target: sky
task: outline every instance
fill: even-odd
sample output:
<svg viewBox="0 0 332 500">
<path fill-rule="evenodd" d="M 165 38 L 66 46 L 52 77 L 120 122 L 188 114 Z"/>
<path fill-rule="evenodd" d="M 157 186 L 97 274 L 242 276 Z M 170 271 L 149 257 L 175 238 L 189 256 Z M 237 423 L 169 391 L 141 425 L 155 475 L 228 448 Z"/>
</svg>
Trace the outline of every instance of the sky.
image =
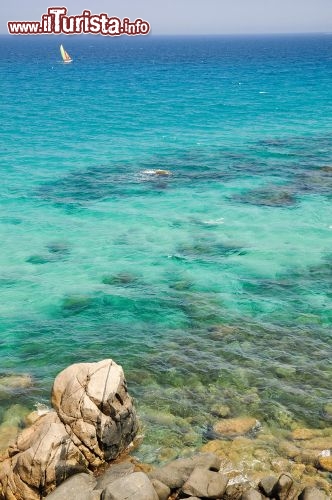
<svg viewBox="0 0 332 500">
<path fill-rule="evenodd" d="M 0 33 L 7 33 L 7 21 L 39 21 L 42 14 L 46 13 L 49 6 L 67 6 L 69 15 L 80 15 L 83 9 L 89 9 L 94 15 L 104 12 L 110 16 L 115 16 L 121 18 L 128 17 L 132 20 L 140 18 L 149 22 L 152 34 L 234 34 L 265 33 L 291 33 L 332 32 L 332 0 L 157 0 L 61 0 L 61 2 L 40 0 L 1 0 L 0 7 Z"/>
</svg>

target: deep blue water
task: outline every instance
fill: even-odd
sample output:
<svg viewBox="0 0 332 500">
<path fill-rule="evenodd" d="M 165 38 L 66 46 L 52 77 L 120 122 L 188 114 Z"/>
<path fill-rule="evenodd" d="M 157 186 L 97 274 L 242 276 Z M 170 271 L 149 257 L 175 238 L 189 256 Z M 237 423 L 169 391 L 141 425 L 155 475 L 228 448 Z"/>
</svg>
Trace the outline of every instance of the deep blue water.
<svg viewBox="0 0 332 500">
<path fill-rule="evenodd" d="M 184 436 L 191 432 L 191 446 L 200 446 L 206 425 L 212 422 L 214 404 L 228 404 L 232 415 L 253 414 L 268 426 L 282 428 L 297 423 L 321 427 L 328 424 L 324 406 L 331 401 L 332 181 L 332 35 L 267 37 L 144 37 L 112 39 L 99 37 L 0 37 L 0 163 L 1 167 L 0 258 L 0 375 L 31 373 L 34 383 L 30 390 L 0 391 L 1 414 L 17 401 L 30 410 L 36 402 L 48 402 L 53 376 L 70 363 L 112 358 L 122 365 L 146 426 L 144 458 L 157 446 L 182 447 Z M 60 63 L 59 42 L 63 42 L 74 61 L 70 66 Z M 170 175 L 156 175 L 155 169 L 170 171 Z"/>
</svg>

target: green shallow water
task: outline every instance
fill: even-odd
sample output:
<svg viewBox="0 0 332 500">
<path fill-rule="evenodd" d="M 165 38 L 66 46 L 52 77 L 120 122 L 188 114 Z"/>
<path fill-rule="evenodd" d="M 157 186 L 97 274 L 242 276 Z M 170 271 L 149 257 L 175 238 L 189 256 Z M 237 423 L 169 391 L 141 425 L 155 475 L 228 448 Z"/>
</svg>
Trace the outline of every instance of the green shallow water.
<svg viewBox="0 0 332 500">
<path fill-rule="evenodd" d="M 277 38 L 236 38 L 119 40 L 111 43 L 94 39 L 71 39 L 76 63 L 67 68 L 56 61 L 54 40 L 3 38 L 7 50 L 0 53 L 2 133 L 1 137 L 0 292 L 0 374 L 31 373 L 35 384 L 29 389 L 0 391 L 0 416 L 17 401 L 31 410 L 36 402 L 48 402 L 53 377 L 70 363 L 112 358 L 123 366 L 145 428 L 145 440 L 137 454 L 150 462 L 162 459 L 162 449 L 199 448 L 215 419 L 215 404 L 228 405 L 233 416 L 248 414 L 281 431 L 297 424 L 316 427 L 331 425 L 324 406 L 331 401 L 331 283 L 332 275 L 331 226 L 332 151 L 331 142 L 330 37 L 285 37 Z M 158 168 L 172 173 L 161 177 L 150 172 Z"/>
</svg>

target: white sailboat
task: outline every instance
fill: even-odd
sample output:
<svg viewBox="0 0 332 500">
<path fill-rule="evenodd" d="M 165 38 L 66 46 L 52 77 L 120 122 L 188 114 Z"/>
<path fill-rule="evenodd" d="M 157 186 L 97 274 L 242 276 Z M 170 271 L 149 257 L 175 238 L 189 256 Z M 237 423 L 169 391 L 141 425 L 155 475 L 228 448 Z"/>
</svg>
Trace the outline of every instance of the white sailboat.
<svg viewBox="0 0 332 500">
<path fill-rule="evenodd" d="M 60 46 L 60 52 L 64 63 L 70 63 L 72 62 L 72 58 L 69 55 L 64 48 L 62 44 Z"/>
</svg>

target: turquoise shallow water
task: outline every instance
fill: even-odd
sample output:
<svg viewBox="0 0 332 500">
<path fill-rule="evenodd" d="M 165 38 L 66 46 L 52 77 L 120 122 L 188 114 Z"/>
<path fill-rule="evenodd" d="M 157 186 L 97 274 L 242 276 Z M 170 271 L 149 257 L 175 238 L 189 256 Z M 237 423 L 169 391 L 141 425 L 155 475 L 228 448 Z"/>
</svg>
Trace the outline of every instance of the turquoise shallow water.
<svg viewBox="0 0 332 500">
<path fill-rule="evenodd" d="M 1 37 L 0 55 L 1 123 L 0 150 L 1 171 L 0 256 L 0 374 L 31 373 L 35 383 L 29 390 L 0 393 L 0 414 L 17 401 L 31 409 L 36 402 L 48 402 L 53 376 L 70 363 L 111 357 L 123 366 L 147 429 L 141 457 L 159 459 L 152 450 L 161 447 L 200 446 L 207 426 L 213 422 L 214 404 L 228 404 L 233 415 L 250 414 L 275 428 L 287 428 L 294 422 L 321 427 L 329 423 L 324 407 L 331 399 L 332 169 L 332 36 L 291 37 L 160 38 L 110 39 L 75 37 L 63 40 L 75 63 L 68 66 L 59 63 L 58 38 Z M 152 173 L 154 169 L 169 170 L 171 175 L 161 177 Z"/>
</svg>

